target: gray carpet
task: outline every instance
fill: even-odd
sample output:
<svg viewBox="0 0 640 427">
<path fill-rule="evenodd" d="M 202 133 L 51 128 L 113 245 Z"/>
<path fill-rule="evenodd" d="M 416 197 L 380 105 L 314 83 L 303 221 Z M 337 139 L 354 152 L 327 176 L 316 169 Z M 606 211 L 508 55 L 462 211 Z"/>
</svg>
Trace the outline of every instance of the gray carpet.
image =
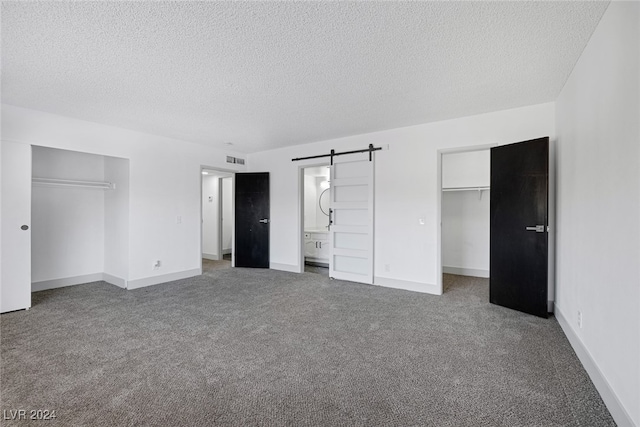
<svg viewBox="0 0 640 427">
<path fill-rule="evenodd" d="M 34 293 L 32 310 L 1 315 L 2 409 L 56 409 L 56 421 L 33 422 L 38 425 L 91 426 L 125 425 L 188 426 L 220 425 L 297 426 L 606 426 L 615 425 L 554 318 L 542 319 L 488 304 L 488 280 L 446 276 L 447 292 L 440 297 L 331 280 L 319 274 L 297 274 L 265 270 L 227 269 L 195 278 L 129 291 L 100 282 Z M 29 422 L 4 421 L 4 425 L 25 425 Z"/>
</svg>

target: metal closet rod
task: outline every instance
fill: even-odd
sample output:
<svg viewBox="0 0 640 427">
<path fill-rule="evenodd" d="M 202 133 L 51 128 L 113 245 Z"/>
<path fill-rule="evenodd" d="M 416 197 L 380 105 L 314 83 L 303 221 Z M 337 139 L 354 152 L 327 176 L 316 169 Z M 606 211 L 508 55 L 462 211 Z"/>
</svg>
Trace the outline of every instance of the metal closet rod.
<svg viewBox="0 0 640 427">
<path fill-rule="evenodd" d="M 70 180 L 47 178 L 33 177 L 32 182 L 34 185 L 45 186 L 84 188 L 91 188 L 98 189 L 111 190 L 115 189 L 115 184 L 108 182 L 88 181 L 74 180 Z"/>
<path fill-rule="evenodd" d="M 382 147 L 374 147 L 373 144 L 369 144 L 369 147 L 366 149 L 356 150 L 336 153 L 333 148 L 329 154 L 317 155 L 298 158 L 293 158 L 292 161 L 297 161 L 311 159 L 329 157 L 331 158 L 331 165 L 333 165 L 333 157 L 343 155 L 360 153 L 369 152 L 369 160 L 372 161 L 372 152 L 375 151 L 382 150 Z"/>
</svg>

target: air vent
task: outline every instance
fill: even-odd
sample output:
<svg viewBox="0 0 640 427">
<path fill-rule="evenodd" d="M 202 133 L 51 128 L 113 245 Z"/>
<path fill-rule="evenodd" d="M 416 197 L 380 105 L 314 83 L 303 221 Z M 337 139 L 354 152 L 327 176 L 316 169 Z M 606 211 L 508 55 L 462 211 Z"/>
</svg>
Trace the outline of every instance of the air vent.
<svg viewBox="0 0 640 427">
<path fill-rule="evenodd" d="M 244 165 L 245 163 L 245 159 L 237 158 L 231 156 L 227 156 L 226 158 L 226 162 L 229 163 L 233 163 L 241 165 Z"/>
</svg>

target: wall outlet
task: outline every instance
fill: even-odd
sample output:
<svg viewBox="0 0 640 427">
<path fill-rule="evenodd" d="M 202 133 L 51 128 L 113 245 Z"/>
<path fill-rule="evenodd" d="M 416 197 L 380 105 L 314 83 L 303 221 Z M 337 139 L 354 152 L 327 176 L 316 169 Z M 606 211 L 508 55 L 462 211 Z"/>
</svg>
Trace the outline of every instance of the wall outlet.
<svg viewBox="0 0 640 427">
<path fill-rule="evenodd" d="M 583 319 L 582 312 L 579 310 L 578 309 L 577 316 L 577 320 L 578 326 L 581 330 L 583 326 Z"/>
<path fill-rule="evenodd" d="M 156 260 L 153 264 L 153 268 L 154 270 L 158 270 L 161 266 L 161 262 L 160 260 Z"/>
<path fill-rule="evenodd" d="M 182 222 L 182 216 L 177 216 L 176 218 L 176 222 L 177 224 L 181 224 Z"/>
</svg>

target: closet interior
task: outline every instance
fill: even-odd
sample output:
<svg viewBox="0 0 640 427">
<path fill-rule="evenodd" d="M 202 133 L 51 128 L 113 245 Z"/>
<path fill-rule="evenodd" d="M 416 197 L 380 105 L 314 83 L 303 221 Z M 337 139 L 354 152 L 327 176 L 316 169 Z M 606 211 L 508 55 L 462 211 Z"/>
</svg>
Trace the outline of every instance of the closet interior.
<svg viewBox="0 0 640 427">
<path fill-rule="evenodd" d="M 32 223 L 31 248 L 32 292 L 59 287 L 103 280 L 123 288 L 127 287 L 129 255 L 128 251 L 129 225 L 129 160 L 125 159 L 44 147 L 32 146 Z"/>
<path fill-rule="evenodd" d="M 490 171 L 490 151 L 488 150 L 442 154 L 442 199 L 441 207 L 442 229 L 441 239 L 442 267 L 443 273 L 480 277 L 489 277 Z"/>
</svg>

